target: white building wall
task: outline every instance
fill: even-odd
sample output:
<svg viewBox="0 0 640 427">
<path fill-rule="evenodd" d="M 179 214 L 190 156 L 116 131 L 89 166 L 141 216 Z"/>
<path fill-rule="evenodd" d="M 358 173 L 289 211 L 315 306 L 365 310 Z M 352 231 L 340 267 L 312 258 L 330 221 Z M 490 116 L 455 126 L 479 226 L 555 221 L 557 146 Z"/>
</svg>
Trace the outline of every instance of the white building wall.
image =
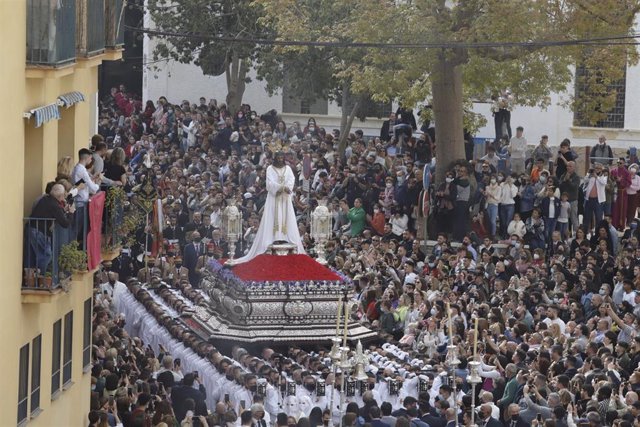
<svg viewBox="0 0 640 427">
<path fill-rule="evenodd" d="M 551 94 L 551 105 L 545 110 L 539 108 L 517 106 L 512 113 L 511 123 L 513 134 L 518 125 L 525 127 L 525 134 L 530 144 L 537 144 L 542 135 L 548 135 L 551 147 L 557 147 L 564 138 L 569 138 L 575 147 L 593 146 L 600 134 L 604 134 L 614 148 L 640 147 L 640 66 L 628 67 L 627 73 L 625 105 L 625 129 L 578 128 L 573 126 L 573 111 L 560 105 L 573 91 L 573 86 L 569 87 L 565 94 Z M 199 97 L 214 98 L 224 103 L 227 90 L 225 76 L 212 77 L 204 75 L 199 67 L 192 64 L 183 64 L 172 61 L 163 61 L 155 64 L 161 66 L 161 71 L 156 71 L 150 66 L 144 67 L 143 80 L 143 99 L 157 100 L 161 96 L 166 96 L 170 102 L 178 103 L 185 99 L 196 103 Z M 255 71 L 249 73 L 253 81 L 247 85 L 243 100 L 260 114 L 272 109 L 282 112 L 282 94 L 271 96 L 265 91 L 265 83 L 255 79 Z M 309 117 L 314 117 L 319 125 L 329 130 L 340 127 L 341 109 L 335 102 L 329 102 L 328 115 L 281 114 L 286 123 L 296 120 L 305 125 Z M 496 135 L 489 103 L 475 103 L 474 112 L 483 114 L 487 119 L 487 125 L 478 131 L 477 137 L 493 139 Z M 362 129 L 365 135 L 378 135 L 384 119 L 370 118 L 363 122 L 358 119 L 354 121 L 352 130 Z M 154 42 L 145 37 L 144 48 L 145 63 L 151 62 Z M 145 26 L 152 26 L 152 22 L 145 22 Z"/>
</svg>

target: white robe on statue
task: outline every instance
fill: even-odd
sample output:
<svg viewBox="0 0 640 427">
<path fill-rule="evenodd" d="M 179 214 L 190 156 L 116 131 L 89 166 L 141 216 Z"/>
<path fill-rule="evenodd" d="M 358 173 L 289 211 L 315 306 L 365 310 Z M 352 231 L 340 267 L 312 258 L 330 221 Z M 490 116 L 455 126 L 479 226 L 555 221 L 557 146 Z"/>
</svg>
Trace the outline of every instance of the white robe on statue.
<svg viewBox="0 0 640 427">
<path fill-rule="evenodd" d="M 265 253 L 270 245 L 276 241 L 285 241 L 297 245 L 297 254 L 305 254 L 305 252 L 299 232 L 292 200 L 293 189 L 295 184 L 295 177 L 290 167 L 286 165 L 282 168 L 276 168 L 272 165 L 267 168 L 266 175 L 266 188 L 268 193 L 260 224 L 251 248 L 244 257 L 228 261 L 229 266 L 248 262 L 257 256 Z M 292 191 L 290 195 L 284 191 L 285 187 Z"/>
</svg>

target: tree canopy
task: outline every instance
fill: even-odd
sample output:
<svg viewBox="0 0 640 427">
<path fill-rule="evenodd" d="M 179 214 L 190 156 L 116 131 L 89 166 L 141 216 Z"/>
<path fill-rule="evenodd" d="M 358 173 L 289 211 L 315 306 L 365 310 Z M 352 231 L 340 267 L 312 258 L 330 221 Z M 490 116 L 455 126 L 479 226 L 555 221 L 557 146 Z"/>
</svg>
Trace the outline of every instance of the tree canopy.
<svg viewBox="0 0 640 427">
<path fill-rule="evenodd" d="M 157 30 L 169 33 L 158 37 L 158 43 L 154 52 L 154 59 L 169 58 L 184 63 L 194 63 L 201 67 L 204 74 L 217 76 L 222 74 L 226 76 L 228 92 L 226 102 L 232 112 L 240 106 L 251 66 L 258 61 L 262 47 L 254 43 L 239 43 L 222 41 L 216 38 L 234 38 L 255 39 L 272 37 L 269 29 L 260 24 L 261 11 L 259 6 L 247 0 L 148 0 L 147 9 Z M 213 37 L 199 37 L 199 35 L 208 35 Z"/>
</svg>

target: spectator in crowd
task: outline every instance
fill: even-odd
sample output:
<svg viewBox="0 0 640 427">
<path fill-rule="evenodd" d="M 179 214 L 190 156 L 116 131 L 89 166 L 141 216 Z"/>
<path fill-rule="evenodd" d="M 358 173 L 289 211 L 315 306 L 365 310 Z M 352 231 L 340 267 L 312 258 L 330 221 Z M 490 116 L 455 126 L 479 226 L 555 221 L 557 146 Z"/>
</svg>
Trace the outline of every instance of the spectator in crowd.
<svg viewBox="0 0 640 427">
<path fill-rule="evenodd" d="M 167 226 L 162 235 L 143 222 L 138 224 L 120 257 L 102 267 L 96 289 L 92 327 L 93 397 L 89 423 L 122 421 L 126 425 L 151 418 L 153 425 L 244 425 L 253 427 L 334 424 L 344 415 L 345 425 L 409 426 L 424 423 L 432 427 L 471 424 L 471 393 L 476 392 L 475 422 L 484 426 L 565 425 L 630 425 L 640 422 L 640 389 L 638 319 L 640 313 L 638 232 L 632 185 L 638 168 L 622 158 L 612 170 L 602 161 L 581 181 L 568 140 L 561 143 L 554 174 L 543 168 L 535 184 L 524 164 L 543 155 L 528 156 L 522 127 L 510 143 L 512 176 L 488 163 L 470 175 L 467 160 L 444 166 L 445 182 L 432 184 L 426 222 L 422 216 L 423 165 L 411 143 L 397 144 L 389 128 L 373 139 L 354 132 L 344 153 L 336 152 L 337 143 L 310 119 L 306 127 L 285 124 L 275 111 L 262 116 L 243 105 L 241 115 L 215 103 L 173 105 L 165 98 L 143 111 L 137 97 L 117 89 L 102 105 L 100 130 L 106 142 L 105 177 L 111 163 L 121 167 L 109 179 L 122 181 L 134 206 L 135 190 L 151 176 Z M 335 376 L 325 343 L 303 349 L 293 344 L 275 351 L 265 345 L 218 351 L 216 338 L 206 342 L 184 322 L 197 306 L 208 304 L 210 296 L 197 288 L 202 275 L 210 274 L 215 256 L 195 268 L 200 257 L 206 256 L 221 212 L 232 203 L 240 208 L 244 229 L 259 221 L 266 198 L 265 171 L 275 157 L 268 143 L 275 134 L 290 147 L 286 159 L 303 191 L 298 193 L 295 213 L 306 248 L 311 248 L 308 217 L 317 200 L 328 200 L 335 223 L 326 251 L 330 265 L 351 280 L 348 292 L 353 318 L 379 333 L 367 346 L 366 387 L 341 387 L 342 372 Z M 86 177 L 87 188 L 75 200 L 82 203 L 101 181 L 87 171 L 93 153 L 83 151 L 71 175 Z M 49 198 L 36 204 L 39 209 L 47 205 L 65 220 L 64 189 L 52 186 Z M 156 247 L 154 273 L 136 280 L 137 271 L 144 267 L 147 235 Z M 479 326 L 476 359 L 482 384 L 474 388 L 470 385 L 476 318 Z M 616 195 L 610 216 L 600 216 L 609 191 Z M 453 371 L 448 361 L 453 346 L 460 363 Z M 309 179 L 303 172 L 306 152 L 312 157 Z M 497 202 L 499 215 L 477 215 Z M 183 127 L 193 123 L 198 130 L 190 140 Z M 583 197 L 586 212 L 581 223 L 577 205 Z M 230 141 L 233 132 L 246 132 L 248 137 Z M 469 228 L 471 218 L 489 223 Z M 349 405 L 343 411 L 338 405 L 342 398 Z M 425 242 L 424 235 L 436 240 L 434 246 Z M 131 120 L 119 125 L 120 115 Z"/>
<path fill-rule="evenodd" d="M 592 147 L 590 154 L 590 160 L 592 165 L 598 163 L 606 165 L 611 165 L 613 161 L 613 153 L 611 148 L 606 142 L 606 138 L 604 135 L 600 135 L 598 141 L 596 145 Z"/>
<path fill-rule="evenodd" d="M 513 173 L 520 174 L 525 173 L 525 166 L 527 143 L 526 139 L 523 135 L 525 129 L 521 126 L 516 127 L 516 135 L 511 138 L 508 149 L 510 155 L 511 169 Z"/>
</svg>

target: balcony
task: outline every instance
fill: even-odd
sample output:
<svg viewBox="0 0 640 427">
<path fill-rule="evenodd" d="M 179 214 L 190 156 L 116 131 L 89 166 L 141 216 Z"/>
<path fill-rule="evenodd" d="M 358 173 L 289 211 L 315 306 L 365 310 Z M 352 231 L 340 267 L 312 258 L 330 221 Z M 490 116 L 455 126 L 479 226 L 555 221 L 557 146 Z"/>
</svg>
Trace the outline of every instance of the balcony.
<svg viewBox="0 0 640 427">
<path fill-rule="evenodd" d="M 93 56 L 102 53 L 105 48 L 105 0 L 80 0 L 79 4 L 81 8 L 85 8 L 85 13 L 80 12 L 78 15 L 78 54 L 85 56 Z"/>
<path fill-rule="evenodd" d="M 86 233 L 88 229 L 88 217 L 85 211 L 76 211 L 76 218 L 69 227 L 65 228 L 57 224 L 56 219 L 25 217 L 23 253 L 23 277 L 22 288 L 23 302 L 32 303 L 50 302 L 55 296 L 63 293 L 64 289 L 70 282 L 73 271 L 68 266 L 75 263 L 78 269 L 86 268 Z"/>
<path fill-rule="evenodd" d="M 60 67 L 74 62 L 76 55 L 76 0 L 53 1 L 47 0 L 27 0 L 27 64 L 38 66 Z"/>
<path fill-rule="evenodd" d="M 106 25 L 106 38 L 105 47 L 115 49 L 122 48 L 124 44 L 124 0 L 108 0 L 106 3 L 106 17 L 105 21 Z"/>
</svg>

